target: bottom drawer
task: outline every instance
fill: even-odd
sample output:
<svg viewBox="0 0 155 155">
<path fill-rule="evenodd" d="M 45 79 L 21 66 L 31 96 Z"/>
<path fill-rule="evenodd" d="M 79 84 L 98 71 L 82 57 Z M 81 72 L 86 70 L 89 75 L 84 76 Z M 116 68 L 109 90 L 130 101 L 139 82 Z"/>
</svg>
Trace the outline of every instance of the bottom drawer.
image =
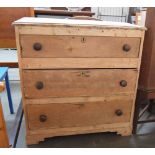
<svg viewBox="0 0 155 155">
<path fill-rule="evenodd" d="M 89 126 L 93 126 L 112 123 L 116 123 L 129 122 L 130 120 L 131 113 L 133 101 L 133 97 L 124 95 L 124 96 L 115 96 L 105 98 L 101 97 L 95 98 L 96 97 L 88 98 L 73 99 L 67 100 L 55 99 L 51 100 L 48 104 L 46 103 L 33 104 L 27 104 L 26 107 L 27 113 L 27 117 L 29 129 L 33 129 L 54 128 L 76 127 Z M 58 101 L 61 100 L 60 102 Z"/>
</svg>

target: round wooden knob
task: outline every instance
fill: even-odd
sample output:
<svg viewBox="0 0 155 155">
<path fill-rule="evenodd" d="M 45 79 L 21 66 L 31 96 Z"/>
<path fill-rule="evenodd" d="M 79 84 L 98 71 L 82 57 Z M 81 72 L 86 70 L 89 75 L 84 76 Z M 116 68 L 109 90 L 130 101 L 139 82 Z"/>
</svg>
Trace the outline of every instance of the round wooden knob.
<svg viewBox="0 0 155 155">
<path fill-rule="evenodd" d="M 39 43 L 34 43 L 33 45 L 33 49 L 37 51 L 40 51 L 42 49 L 42 45 Z"/>
<path fill-rule="evenodd" d="M 43 89 L 44 85 L 43 82 L 39 81 L 35 83 L 37 84 L 35 85 L 37 89 Z"/>
<path fill-rule="evenodd" d="M 40 115 L 39 118 L 40 122 L 46 122 L 47 120 L 47 116 L 45 115 Z"/>
<path fill-rule="evenodd" d="M 124 115 L 123 114 L 122 110 L 118 109 L 115 111 L 115 114 L 118 116 Z"/>
<path fill-rule="evenodd" d="M 120 81 L 120 86 L 125 87 L 127 86 L 127 81 L 123 80 Z"/>
<path fill-rule="evenodd" d="M 123 51 L 127 52 L 130 51 L 131 47 L 130 45 L 126 44 L 124 44 L 123 47 Z"/>
</svg>

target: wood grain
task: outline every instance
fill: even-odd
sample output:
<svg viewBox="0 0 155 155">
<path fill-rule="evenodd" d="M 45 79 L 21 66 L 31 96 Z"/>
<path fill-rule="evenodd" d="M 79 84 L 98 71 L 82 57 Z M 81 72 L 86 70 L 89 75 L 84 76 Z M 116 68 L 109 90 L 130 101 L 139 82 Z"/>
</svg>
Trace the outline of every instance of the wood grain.
<svg viewBox="0 0 155 155">
<path fill-rule="evenodd" d="M 29 22 L 23 19 L 16 22 L 16 31 L 19 62 L 24 108 L 26 123 L 26 138 L 28 144 L 36 143 L 43 140 L 48 137 L 99 132 L 117 132 L 117 134 L 125 135 L 131 135 L 133 115 L 139 71 L 140 66 L 145 28 L 122 24 L 122 26 L 118 25 L 102 25 L 100 22 L 96 25 L 85 23 L 76 25 L 77 21 L 73 24 L 67 23 L 68 24 L 49 23 L 44 18 L 42 23 L 32 22 L 32 17 Z M 124 45 L 124 41 L 132 44 L 132 53 L 127 53 L 126 55 L 122 55 L 122 42 Z M 37 53 L 31 49 L 34 42 L 41 42 L 43 46 L 42 50 Z M 114 111 L 117 108 L 121 108 L 125 112 L 121 117 L 115 116 Z M 46 114 L 48 117 L 47 121 L 41 123 L 38 117 L 42 114 Z M 37 80 L 43 82 L 43 89 L 36 89 L 36 84 Z M 127 87 L 121 87 L 120 85 L 120 80 L 127 80 Z M 81 43 L 81 37 L 85 38 Z"/>
<path fill-rule="evenodd" d="M 131 69 L 88 69 L 80 70 L 76 69 L 74 70 L 24 70 L 23 73 L 24 87 L 25 97 L 28 98 L 38 98 L 59 97 L 65 97 L 86 96 L 103 96 L 109 94 L 130 93 L 134 92 L 135 90 L 135 82 L 137 75 L 137 70 Z M 44 86 L 43 85 L 43 89 L 37 89 L 36 86 L 37 82 L 42 82 Z M 120 86 L 120 82 L 123 80 L 127 81 L 127 86 L 125 87 Z"/>
<path fill-rule="evenodd" d="M 0 102 L 0 148 L 5 148 L 9 147 L 9 142 L 7 133 L 6 126 L 3 114 L 3 108 L 2 110 L 1 99 Z M 5 87 L 4 83 L 2 82 L 0 82 L 0 93 L 4 91 Z"/>
<path fill-rule="evenodd" d="M 130 29 L 112 28 L 104 27 L 86 26 L 78 28 L 80 27 L 78 26 L 58 26 L 52 25 L 48 26 L 44 26 L 34 25 L 36 26 L 28 25 L 24 26 L 18 25 L 18 26 L 16 25 L 18 28 L 20 35 L 55 35 L 59 35 L 63 36 L 68 35 L 74 36 L 72 35 L 79 36 L 83 36 L 81 35 L 88 36 L 106 36 L 111 37 L 109 36 L 116 37 L 133 37 L 135 38 L 140 37 L 140 39 L 143 35 L 143 31 L 145 30 L 134 29 Z"/>
<path fill-rule="evenodd" d="M 153 8 L 148 8 L 147 14 L 146 17 L 146 25 L 148 29 L 146 32 L 145 38 L 144 41 L 143 53 L 142 57 L 142 61 L 140 73 L 139 86 L 140 89 L 155 90 L 155 68 L 154 70 L 155 66 L 155 47 L 155 16 L 154 18 L 155 9 Z"/>
<path fill-rule="evenodd" d="M 25 35 L 21 37 L 22 57 L 25 58 L 47 58 L 51 57 L 60 58 L 89 57 L 93 57 L 93 58 L 97 57 L 99 58 L 103 57 L 112 58 L 120 58 L 122 57 L 127 58 L 134 57 L 134 58 L 138 57 L 140 44 L 140 38 L 132 38 L 112 37 L 105 37 L 73 36 L 39 36 Z M 37 43 L 41 44 L 42 48 L 41 50 L 37 51 L 33 48 L 33 47 L 35 43 Z M 132 48 L 128 51 L 123 51 L 123 47 L 126 43 L 128 45 Z"/>
<path fill-rule="evenodd" d="M 44 141 L 46 137 L 47 138 L 57 136 L 65 136 L 70 135 L 92 133 L 103 132 L 114 132 L 120 135 L 125 136 L 130 136 L 131 134 L 132 129 L 130 127 L 129 123 L 114 123 L 112 124 L 107 124 L 94 126 L 86 127 L 78 127 L 70 128 L 72 127 L 66 128 L 50 129 L 32 130 L 27 130 L 27 133 L 26 138 L 27 144 L 36 144 L 40 142 L 40 141 Z"/>
<path fill-rule="evenodd" d="M 22 17 L 27 16 L 34 16 L 34 13 L 32 8 L 26 8 L 22 7 L 24 8 L 14 7 L 15 8 L 2 7 L 4 8 L 0 8 L 0 17 L 1 21 L 0 28 L 0 48 L 16 48 L 15 35 L 14 27 L 12 26 L 12 22 Z"/>
<path fill-rule="evenodd" d="M 73 11 L 63 10 L 59 8 L 55 7 L 57 8 L 51 9 L 53 8 L 47 9 L 49 8 L 45 9 L 39 8 L 40 9 L 36 8 L 38 9 L 34 9 L 35 14 L 38 15 L 38 14 L 41 15 L 47 15 L 62 16 L 72 16 L 70 17 L 76 16 L 80 16 L 78 15 L 83 16 L 91 16 L 95 14 L 96 13 L 94 13 L 90 11 Z"/>
<path fill-rule="evenodd" d="M 21 61 L 21 68 L 24 69 L 52 69 L 73 68 L 137 68 L 139 65 L 139 58 L 88 58 L 90 59 L 86 58 L 36 58 L 38 59 L 30 58 L 22 58 Z"/>
<path fill-rule="evenodd" d="M 18 62 L 0 62 L 0 66 L 2 67 L 6 67 L 6 66 L 10 68 L 18 68 Z"/>
<path fill-rule="evenodd" d="M 1 100 L 0 103 L 0 148 L 8 148 L 9 146 L 9 142 L 7 132 L 4 118 L 2 109 Z"/>
<path fill-rule="evenodd" d="M 46 104 L 40 105 L 35 104 L 31 105 L 27 105 L 27 112 L 29 124 L 29 128 L 33 130 L 37 129 L 54 128 L 76 127 L 87 126 L 95 126 L 103 124 L 129 122 L 130 118 L 131 108 L 133 100 L 130 96 L 120 96 L 118 97 L 111 97 L 104 99 L 106 100 L 95 102 L 77 102 L 73 104 L 73 103 L 70 104 L 69 102 L 65 103 Z M 47 117 L 47 121 L 41 123 L 39 119 L 40 115 L 44 115 Z M 115 111 L 119 109 L 122 110 L 123 114 L 122 116 L 116 116 Z"/>
<path fill-rule="evenodd" d="M 5 86 L 4 82 L 0 82 L 0 92 L 3 92 L 5 88 Z"/>
<path fill-rule="evenodd" d="M 101 28 L 99 27 L 107 28 L 124 29 L 137 30 L 137 29 L 141 30 L 145 30 L 146 28 L 142 26 L 137 25 L 124 22 L 117 22 L 98 20 L 87 20 L 71 19 L 72 20 L 65 18 L 61 19 L 55 18 L 44 18 L 24 17 L 18 20 L 13 23 L 15 25 L 29 25 L 50 26 L 61 26 L 66 27 L 64 26 L 70 27 L 74 27 L 78 26 L 79 28 L 86 27 L 90 27 L 95 28 L 93 27 Z"/>
</svg>

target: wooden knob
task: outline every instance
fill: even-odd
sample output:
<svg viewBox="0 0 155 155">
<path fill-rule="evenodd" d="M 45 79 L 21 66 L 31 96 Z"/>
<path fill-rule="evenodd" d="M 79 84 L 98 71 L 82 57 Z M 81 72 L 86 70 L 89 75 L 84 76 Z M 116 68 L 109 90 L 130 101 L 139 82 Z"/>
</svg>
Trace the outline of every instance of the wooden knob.
<svg viewBox="0 0 155 155">
<path fill-rule="evenodd" d="M 46 122 L 47 120 L 47 116 L 45 115 L 40 115 L 39 118 L 40 122 Z"/>
<path fill-rule="evenodd" d="M 115 114 L 118 116 L 124 115 L 123 114 L 122 110 L 118 109 L 115 111 Z"/>
<path fill-rule="evenodd" d="M 123 80 L 120 81 L 120 86 L 125 87 L 127 86 L 127 81 Z"/>
<path fill-rule="evenodd" d="M 35 85 L 37 89 L 43 89 L 44 85 L 43 82 L 39 81 L 35 83 L 37 84 Z"/>
<path fill-rule="evenodd" d="M 34 43 L 33 45 L 33 49 L 37 51 L 40 51 L 42 49 L 42 45 L 39 43 Z"/>
<path fill-rule="evenodd" d="M 123 47 L 123 51 L 127 52 L 130 51 L 131 47 L 130 45 L 126 44 L 124 44 Z"/>
<path fill-rule="evenodd" d="M 5 90 L 5 86 L 4 82 L 0 82 L 0 92 L 3 92 Z"/>
</svg>

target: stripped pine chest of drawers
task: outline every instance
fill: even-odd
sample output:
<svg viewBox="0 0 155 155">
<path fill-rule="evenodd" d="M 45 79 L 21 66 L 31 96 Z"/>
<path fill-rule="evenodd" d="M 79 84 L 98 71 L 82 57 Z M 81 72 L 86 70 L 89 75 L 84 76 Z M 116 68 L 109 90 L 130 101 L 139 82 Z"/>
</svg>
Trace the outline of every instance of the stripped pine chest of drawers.
<svg viewBox="0 0 155 155">
<path fill-rule="evenodd" d="M 37 143 L 48 137 L 99 132 L 115 132 L 122 135 L 131 135 L 132 131 L 133 114 L 140 66 L 145 28 L 125 23 L 120 23 L 99 21 L 64 19 L 54 19 L 26 17 L 14 22 L 16 34 L 16 40 L 18 51 L 19 64 L 23 99 L 23 103 L 26 123 L 26 134 L 27 144 Z"/>
</svg>

